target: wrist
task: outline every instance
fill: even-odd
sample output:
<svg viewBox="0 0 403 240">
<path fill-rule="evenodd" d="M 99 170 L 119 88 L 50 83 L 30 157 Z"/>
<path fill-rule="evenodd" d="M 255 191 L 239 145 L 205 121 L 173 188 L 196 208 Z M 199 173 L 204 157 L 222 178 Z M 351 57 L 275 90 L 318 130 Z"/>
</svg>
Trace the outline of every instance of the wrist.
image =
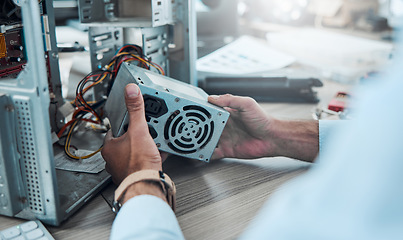
<svg viewBox="0 0 403 240">
<path fill-rule="evenodd" d="M 266 133 L 264 134 L 265 138 L 267 154 L 264 156 L 273 157 L 280 156 L 284 156 L 283 153 L 284 152 L 279 143 L 281 140 L 281 135 L 282 129 L 284 126 L 284 122 L 283 120 L 275 119 L 271 119 L 266 130 Z"/>
<path fill-rule="evenodd" d="M 315 159 L 318 153 L 319 149 L 319 128 L 318 121 L 296 121 L 278 120 L 274 120 L 270 126 L 269 137 L 274 155 L 275 156 L 284 156 L 311 162 Z"/>
<path fill-rule="evenodd" d="M 148 194 L 153 195 L 160 198 L 168 203 L 175 212 L 175 198 L 176 188 L 174 182 L 166 174 L 161 171 L 146 169 L 148 170 L 143 170 L 132 173 L 123 180 L 115 191 L 114 201 L 112 209 L 116 214 L 122 205 L 131 198 L 140 195 Z"/>
<path fill-rule="evenodd" d="M 123 196 L 121 202 L 122 205 L 128 201 L 130 199 L 137 196 L 144 195 L 152 195 L 157 197 L 161 199 L 166 202 L 167 202 L 166 197 L 161 187 L 158 183 L 154 182 L 145 181 L 141 181 L 133 184 L 128 187 Z"/>
</svg>

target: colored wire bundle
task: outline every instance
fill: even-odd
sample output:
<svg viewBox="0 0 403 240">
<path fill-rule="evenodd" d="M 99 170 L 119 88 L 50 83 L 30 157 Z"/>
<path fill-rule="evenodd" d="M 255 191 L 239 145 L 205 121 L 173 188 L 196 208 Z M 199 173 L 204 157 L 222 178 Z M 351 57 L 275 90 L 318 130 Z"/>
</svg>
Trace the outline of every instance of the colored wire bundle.
<svg viewBox="0 0 403 240">
<path fill-rule="evenodd" d="M 142 48 L 136 45 L 127 44 L 122 46 L 117 52 L 106 67 L 97 71 L 90 73 L 79 82 L 76 89 L 76 96 L 75 100 L 71 102 L 75 108 L 75 110 L 70 121 L 65 124 L 59 131 L 57 135 L 60 139 L 66 130 L 67 130 L 66 140 L 64 146 L 64 151 L 68 157 L 79 160 L 90 158 L 102 150 L 102 146 L 97 150 L 85 156 L 77 156 L 71 152 L 71 140 L 75 129 L 81 122 L 85 122 L 94 124 L 103 125 L 102 116 L 95 110 L 103 106 L 105 100 L 91 103 L 86 100 L 84 96 L 87 92 L 95 86 L 108 81 L 109 85 L 107 92 L 108 95 L 122 63 L 127 62 L 138 61 L 138 66 L 149 70 L 152 67 L 156 69 L 160 74 L 165 75 L 164 70 L 158 65 L 152 62 L 143 55 Z"/>
<path fill-rule="evenodd" d="M 138 61 L 139 62 L 139 66 L 145 68 L 149 70 L 151 66 L 158 70 L 159 74 L 165 75 L 164 71 L 160 66 L 155 63 L 151 62 L 145 55 L 144 57 L 141 47 L 134 45 L 126 44 L 121 47 L 113 58 L 107 67 L 107 69 L 111 69 L 115 76 L 116 78 L 116 76 L 121 64 L 124 62 L 134 61 Z"/>
</svg>

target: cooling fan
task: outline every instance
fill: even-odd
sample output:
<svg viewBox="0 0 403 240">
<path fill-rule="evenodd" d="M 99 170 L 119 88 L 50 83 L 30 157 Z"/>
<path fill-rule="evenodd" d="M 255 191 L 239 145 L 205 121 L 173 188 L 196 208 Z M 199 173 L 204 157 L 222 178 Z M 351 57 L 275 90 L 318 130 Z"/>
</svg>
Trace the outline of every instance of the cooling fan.
<svg viewBox="0 0 403 240">
<path fill-rule="evenodd" d="M 115 137 L 121 136 L 127 130 L 128 124 L 128 115 L 125 104 L 124 95 L 124 88 L 129 83 L 136 83 L 140 88 L 144 99 L 146 118 L 148 125 L 150 134 L 160 150 L 177 155 L 208 162 L 216 146 L 227 121 L 229 116 L 228 112 L 222 108 L 218 107 L 207 102 L 207 95 L 202 89 L 144 69 L 129 63 L 123 63 L 119 71 L 105 105 L 105 111 L 112 127 L 112 132 Z"/>
</svg>

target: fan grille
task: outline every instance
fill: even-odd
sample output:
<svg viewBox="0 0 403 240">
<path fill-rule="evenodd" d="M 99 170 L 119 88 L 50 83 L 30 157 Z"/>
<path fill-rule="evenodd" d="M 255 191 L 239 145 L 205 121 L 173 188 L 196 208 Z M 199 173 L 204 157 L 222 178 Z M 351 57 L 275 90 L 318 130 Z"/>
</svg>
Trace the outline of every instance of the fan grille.
<svg viewBox="0 0 403 240">
<path fill-rule="evenodd" d="M 194 153 L 198 150 L 204 148 L 210 141 L 214 131 L 214 121 L 211 120 L 211 114 L 205 109 L 198 106 L 191 105 L 183 107 L 182 111 L 178 110 L 171 114 L 166 123 L 164 130 L 164 138 L 168 141 L 167 145 L 174 151 L 183 154 L 189 154 Z"/>
</svg>

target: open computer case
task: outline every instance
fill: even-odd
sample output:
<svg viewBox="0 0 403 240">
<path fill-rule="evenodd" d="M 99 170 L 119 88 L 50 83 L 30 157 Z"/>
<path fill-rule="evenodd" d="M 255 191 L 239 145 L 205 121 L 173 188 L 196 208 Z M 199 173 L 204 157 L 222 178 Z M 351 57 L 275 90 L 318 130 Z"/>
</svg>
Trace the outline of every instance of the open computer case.
<svg viewBox="0 0 403 240">
<path fill-rule="evenodd" d="M 55 167 L 55 156 L 64 153 L 55 146 L 54 134 L 66 121 L 60 109 L 67 101 L 62 97 L 55 32 L 55 26 L 53 12 L 53 2 L 48 0 L 5 0 L 5 6 L 10 8 L 10 14 L 15 18 L 9 19 L 0 18 L 0 214 L 25 219 L 38 219 L 47 224 L 58 225 L 72 214 L 109 182 L 110 177 L 105 170 L 93 174 L 60 170 Z M 136 1 L 122 0 L 96 1 L 78 0 L 80 20 L 89 26 L 88 32 L 91 61 L 93 70 L 105 65 L 121 45 L 134 42 L 143 47 L 145 54 L 159 64 L 170 77 L 196 85 L 196 73 L 195 69 L 196 47 L 195 21 L 193 11 L 192 0 L 141 0 Z M 105 98 L 103 86 L 91 93 L 94 99 Z M 126 11 L 130 7 L 136 11 Z"/>
</svg>

